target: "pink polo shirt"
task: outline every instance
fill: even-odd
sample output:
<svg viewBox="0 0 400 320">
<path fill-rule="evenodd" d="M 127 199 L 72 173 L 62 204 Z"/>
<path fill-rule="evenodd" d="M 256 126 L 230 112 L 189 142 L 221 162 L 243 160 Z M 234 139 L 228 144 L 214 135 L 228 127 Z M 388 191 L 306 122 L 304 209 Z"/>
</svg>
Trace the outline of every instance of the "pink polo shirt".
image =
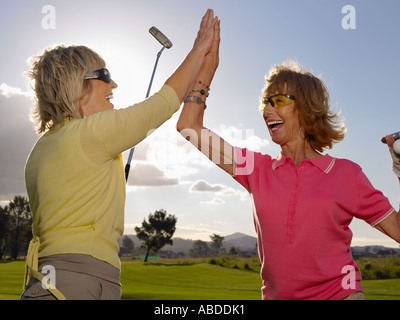
<svg viewBox="0 0 400 320">
<path fill-rule="evenodd" d="M 334 158 L 328 155 L 311 160 L 303 161 L 297 168 L 292 159 L 281 155 L 275 160 L 269 156 L 235 147 L 235 179 L 249 191 L 252 201 L 255 227 L 258 237 L 258 248 L 261 264 L 261 275 L 263 283 L 262 294 L 263 299 L 311 299 L 316 300 L 341 299 L 357 291 L 362 291 L 360 272 L 352 257 L 350 249 L 352 233 L 348 226 L 355 216 L 374 226 L 391 214 L 394 210 L 386 197 L 372 186 L 358 165 L 348 160 Z"/>
</svg>

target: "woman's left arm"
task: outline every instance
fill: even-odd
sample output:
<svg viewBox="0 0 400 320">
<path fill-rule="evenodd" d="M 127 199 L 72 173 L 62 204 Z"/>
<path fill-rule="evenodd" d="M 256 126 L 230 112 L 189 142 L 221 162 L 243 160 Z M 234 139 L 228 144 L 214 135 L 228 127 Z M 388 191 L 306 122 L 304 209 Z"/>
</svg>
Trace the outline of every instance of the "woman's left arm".
<svg viewBox="0 0 400 320">
<path fill-rule="evenodd" d="M 396 211 L 393 212 L 393 213 L 377 225 L 374 227 L 378 230 L 382 232 L 391 238 L 399 243 L 400 243 L 400 214 Z"/>
<path fill-rule="evenodd" d="M 393 213 L 377 225 L 376 228 L 396 241 L 400 243 L 400 216 L 399 212 L 394 211 Z M 393 146 L 394 140 L 392 136 L 386 136 L 386 139 L 393 162 L 393 170 L 395 174 L 396 174 L 398 178 L 400 184 L 400 158 L 395 154 L 393 150 Z"/>
</svg>

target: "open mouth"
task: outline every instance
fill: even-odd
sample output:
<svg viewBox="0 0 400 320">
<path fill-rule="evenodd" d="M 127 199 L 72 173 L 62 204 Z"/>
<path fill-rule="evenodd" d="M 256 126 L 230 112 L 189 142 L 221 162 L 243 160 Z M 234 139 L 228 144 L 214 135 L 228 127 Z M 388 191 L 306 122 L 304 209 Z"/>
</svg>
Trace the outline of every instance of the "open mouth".
<svg viewBox="0 0 400 320">
<path fill-rule="evenodd" d="M 277 130 L 282 126 L 284 122 L 280 120 L 276 120 L 272 121 L 269 121 L 268 120 L 267 125 L 271 132 L 273 132 Z"/>
<path fill-rule="evenodd" d="M 109 94 L 111 95 L 107 95 L 105 99 L 106 99 L 109 103 L 112 98 L 113 100 L 113 94 Z"/>
</svg>

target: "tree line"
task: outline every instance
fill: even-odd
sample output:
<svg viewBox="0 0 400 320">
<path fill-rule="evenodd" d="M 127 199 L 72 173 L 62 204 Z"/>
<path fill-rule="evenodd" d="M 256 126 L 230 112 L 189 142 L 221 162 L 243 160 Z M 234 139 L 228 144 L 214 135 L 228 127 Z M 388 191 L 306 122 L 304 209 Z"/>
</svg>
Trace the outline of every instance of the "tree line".
<svg viewBox="0 0 400 320">
<path fill-rule="evenodd" d="M 146 253 L 143 261 L 147 263 L 150 252 L 156 253 L 163 247 L 168 244 L 173 245 L 172 237 L 176 229 L 177 218 L 173 215 L 168 215 L 165 210 L 161 209 L 149 214 L 148 221 L 144 219 L 141 227 L 135 227 L 136 235 L 138 239 L 143 241 L 141 248 L 145 249 Z M 218 256 L 222 254 L 226 254 L 226 250 L 223 246 L 224 237 L 216 234 L 210 236 L 211 241 L 212 241 L 210 245 L 206 242 L 199 240 L 194 242 L 193 247 L 190 252 L 190 255 L 194 257 L 213 256 Z M 134 242 L 126 236 L 123 239 L 122 245 L 128 252 L 132 253 L 134 248 Z"/>
<path fill-rule="evenodd" d="M 32 212 L 31 212 L 28 199 L 24 196 L 18 195 L 5 206 L 0 206 L 0 259 L 9 259 L 14 260 L 21 256 L 26 256 L 29 244 L 33 236 L 32 231 Z M 139 239 L 143 241 L 142 247 L 146 249 L 146 256 L 145 261 L 147 261 L 151 249 L 156 252 L 161 249 L 165 244 L 173 244 L 172 237 L 176 229 L 177 218 L 173 215 L 167 215 L 166 211 L 161 209 L 148 216 L 148 221 L 144 220 L 141 227 L 136 227 L 135 230 Z M 124 244 L 129 248 L 129 244 Z"/>
<path fill-rule="evenodd" d="M 228 251 L 223 247 L 223 243 L 224 237 L 217 234 L 210 235 L 211 242 L 199 240 L 194 241 L 192 247 L 189 251 L 188 255 L 193 258 L 206 257 L 215 257 L 227 255 L 239 255 L 243 253 L 238 249 L 232 246 Z M 130 255 L 134 255 L 134 251 L 137 255 L 141 251 L 140 249 L 144 249 L 145 255 L 145 262 L 147 261 L 150 253 L 155 254 L 160 253 L 160 255 L 166 255 L 168 256 L 172 253 L 169 251 L 161 251 L 160 252 L 161 247 L 158 249 L 154 247 L 149 249 L 146 245 L 142 244 L 138 250 L 135 248 L 135 244 L 128 236 L 124 236 L 122 240 L 122 250 Z M 185 255 L 187 254 L 180 253 L 176 255 L 180 255 Z M 168 244 L 172 245 L 172 240 Z"/>
<path fill-rule="evenodd" d="M 31 239 L 32 239 L 32 214 L 29 205 L 28 199 L 22 196 L 15 196 L 14 199 L 9 202 L 9 204 L 3 207 L 0 206 L 0 259 L 8 258 L 14 260 L 21 255 L 25 256 Z"/>
<path fill-rule="evenodd" d="M 210 236 L 211 242 L 210 244 L 204 241 L 200 240 L 196 240 L 193 244 L 192 250 L 191 248 L 188 255 L 195 258 L 199 257 L 218 256 L 227 254 L 226 250 L 223 246 L 224 237 L 214 233 L 214 234 Z M 232 246 L 228 254 L 236 254 L 236 249 Z"/>
<path fill-rule="evenodd" d="M 26 256 L 30 240 L 32 239 L 32 214 L 29 205 L 29 201 L 25 196 L 18 195 L 5 206 L 0 208 L 0 259 L 8 258 L 14 260 L 21 256 Z M 145 249 L 145 263 L 148 259 L 150 252 L 157 252 L 167 244 L 172 245 L 173 243 L 172 237 L 176 229 L 177 218 L 173 215 L 168 215 L 164 209 L 161 209 L 149 214 L 148 219 L 143 220 L 141 227 L 135 227 L 136 235 L 142 242 L 141 248 Z M 195 241 L 189 254 L 193 257 L 218 256 L 227 253 L 223 245 L 224 237 L 216 234 L 210 235 L 211 244 L 200 240 Z M 132 252 L 134 248 L 134 244 L 129 238 L 125 237 L 122 244 L 125 249 Z M 228 254 L 235 254 L 235 248 L 231 248 Z"/>
</svg>

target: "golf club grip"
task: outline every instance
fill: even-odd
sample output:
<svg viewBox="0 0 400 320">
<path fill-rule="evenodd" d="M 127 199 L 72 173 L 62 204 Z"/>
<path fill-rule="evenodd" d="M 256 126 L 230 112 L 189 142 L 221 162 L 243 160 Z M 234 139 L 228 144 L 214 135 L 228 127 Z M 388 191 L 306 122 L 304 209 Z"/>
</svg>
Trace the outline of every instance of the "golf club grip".
<svg viewBox="0 0 400 320">
<path fill-rule="evenodd" d="M 396 140 L 400 139 L 400 131 L 395 133 L 390 134 L 388 134 L 394 138 L 394 140 Z M 384 137 L 382 137 L 381 140 L 382 143 L 386 144 L 387 142 L 386 143 L 386 138 Z"/>
<path fill-rule="evenodd" d="M 126 164 L 125 169 L 125 178 L 127 181 L 129 174 L 130 168 L 130 164 L 128 164 L 130 163 Z"/>
</svg>

